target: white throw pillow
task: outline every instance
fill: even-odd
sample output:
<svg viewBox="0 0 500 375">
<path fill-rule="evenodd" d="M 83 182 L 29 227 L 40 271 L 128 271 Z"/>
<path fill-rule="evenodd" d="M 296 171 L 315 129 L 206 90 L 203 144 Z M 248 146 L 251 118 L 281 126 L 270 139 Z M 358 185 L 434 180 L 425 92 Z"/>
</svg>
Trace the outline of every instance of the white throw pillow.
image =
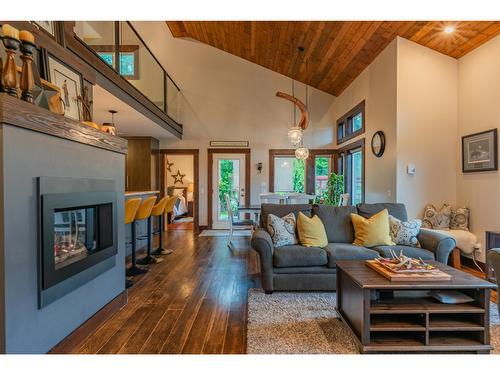
<svg viewBox="0 0 500 375">
<path fill-rule="evenodd" d="M 418 242 L 417 236 L 419 233 L 422 225 L 422 221 L 418 219 L 412 219 L 406 222 L 404 222 L 390 215 L 389 214 L 390 234 L 391 238 L 394 243 L 398 245 L 403 245 L 416 247 L 420 247 L 419 240 Z"/>
<path fill-rule="evenodd" d="M 272 239 L 274 246 L 278 247 L 288 245 L 294 245 L 298 243 L 298 240 L 296 234 L 296 219 L 294 213 L 290 213 L 285 216 L 281 218 L 275 215 L 271 214 L 268 215 L 268 220 L 267 229 Z"/>
</svg>

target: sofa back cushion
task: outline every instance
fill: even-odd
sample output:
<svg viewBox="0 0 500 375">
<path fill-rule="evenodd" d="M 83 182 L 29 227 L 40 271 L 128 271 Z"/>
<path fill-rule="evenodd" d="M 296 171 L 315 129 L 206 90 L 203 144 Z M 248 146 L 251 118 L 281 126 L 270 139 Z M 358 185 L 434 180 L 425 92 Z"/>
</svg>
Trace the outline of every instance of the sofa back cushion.
<svg viewBox="0 0 500 375">
<path fill-rule="evenodd" d="M 272 214 L 281 218 L 285 216 L 290 213 L 294 213 L 296 219 L 299 212 L 303 212 L 306 216 L 311 217 L 311 212 L 312 206 L 309 204 L 270 204 L 262 203 L 261 207 L 260 226 L 267 229 L 268 225 L 268 215 Z"/>
<path fill-rule="evenodd" d="M 354 240 L 354 231 L 350 215 L 352 213 L 357 213 L 356 206 L 341 206 L 315 205 L 312 210 L 312 214 L 318 216 L 321 220 L 326 230 L 327 238 L 329 243 L 352 243 Z"/>
<path fill-rule="evenodd" d="M 374 215 L 387 208 L 389 215 L 390 215 L 404 222 L 408 221 L 407 211 L 405 205 L 400 203 L 375 203 L 371 204 L 365 203 L 361 203 L 356 206 L 357 208 L 358 214 L 366 218 L 369 218 Z"/>
</svg>

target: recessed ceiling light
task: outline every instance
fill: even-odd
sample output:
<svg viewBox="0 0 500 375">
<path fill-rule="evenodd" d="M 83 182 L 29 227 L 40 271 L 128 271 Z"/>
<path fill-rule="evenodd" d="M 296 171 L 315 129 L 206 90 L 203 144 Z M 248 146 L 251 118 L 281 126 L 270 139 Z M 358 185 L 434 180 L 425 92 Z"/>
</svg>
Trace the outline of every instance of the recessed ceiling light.
<svg viewBox="0 0 500 375">
<path fill-rule="evenodd" d="M 448 26 L 444 28 L 444 32 L 447 33 L 453 33 L 455 31 L 455 27 L 453 26 Z"/>
</svg>

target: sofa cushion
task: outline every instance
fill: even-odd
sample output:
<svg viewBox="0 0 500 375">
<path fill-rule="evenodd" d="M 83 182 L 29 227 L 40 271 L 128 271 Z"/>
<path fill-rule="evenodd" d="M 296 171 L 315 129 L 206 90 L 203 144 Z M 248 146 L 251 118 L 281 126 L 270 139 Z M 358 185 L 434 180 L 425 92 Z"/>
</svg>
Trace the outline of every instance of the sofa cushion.
<svg viewBox="0 0 500 375">
<path fill-rule="evenodd" d="M 376 246 L 371 249 L 375 250 L 383 257 L 389 258 L 392 257 L 390 250 L 393 250 L 398 256 L 402 250 L 403 255 L 414 258 L 419 259 L 417 258 L 422 258 L 422 260 L 435 260 L 434 253 L 428 250 L 423 249 L 410 246 L 398 245 L 393 246 Z"/>
<path fill-rule="evenodd" d="M 312 214 L 318 216 L 323 223 L 327 234 L 328 242 L 333 243 L 352 243 L 354 240 L 354 232 L 350 215 L 352 213 L 357 213 L 356 206 L 343 206 L 315 205 L 312 209 Z"/>
<path fill-rule="evenodd" d="M 336 266 L 336 260 L 366 260 L 378 258 L 379 252 L 363 247 L 345 243 L 329 243 L 325 248 L 328 258 L 328 267 L 332 268 Z"/>
<path fill-rule="evenodd" d="M 324 226 L 320 218 L 315 215 L 311 218 L 308 217 L 301 212 L 299 212 L 297 223 L 297 229 L 300 242 L 303 246 L 310 247 L 325 247 L 328 243 L 327 237 Z"/>
<path fill-rule="evenodd" d="M 354 244 L 360 246 L 371 247 L 379 245 L 395 245 L 390 236 L 389 217 L 387 209 L 384 209 L 368 219 L 356 214 L 351 214 L 351 220 L 352 220 L 355 233 L 355 237 Z"/>
<path fill-rule="evenodd" d="M 298 240 L 296 234 L 296 216 L 292 213 L 290 213 L 285 216 L 281 218 L 271 214 L 268 215 L 268 223 L 267 230 L 270 235 L 273 242 L 274 246 L 278 247 L 288 245 L 293 245 L 298 244 Z"/>
<path fill-rule="evenodd" d="M 307 247 L 299 245 L 289 245 L 275 248 L 273 254 L 273 263 L 275 267 L 297 267 L 320 266 L 326 265 L 328 261 L 325 250 L 315 247 Z"/>
<path fill-rule="evenodd" d="M 407 211 L 405 205 L 400 203 L 377 203 L 371 204 L 365 203 L 361 203 L 356 206 L 357 208 L 358 214 L 366 218 L 369 218 L 382 210 L 387 209 L 389 214 L 398 219 L 402 221 L 408 221 Z"/>
<path fill-rule="evenodd" d="M 298 212 L 303 212 L 307 216 L 311 217 L 311 212 L 312 206 L 308 204 L 261 204 L 261 221 L 260 226 L 263 228 L 267 228 L 268 222 L 268 215 L 272 214 L 279 217 L 283 217 L 292 212 L 297 219 L 298 215 Z"/>
</svg>

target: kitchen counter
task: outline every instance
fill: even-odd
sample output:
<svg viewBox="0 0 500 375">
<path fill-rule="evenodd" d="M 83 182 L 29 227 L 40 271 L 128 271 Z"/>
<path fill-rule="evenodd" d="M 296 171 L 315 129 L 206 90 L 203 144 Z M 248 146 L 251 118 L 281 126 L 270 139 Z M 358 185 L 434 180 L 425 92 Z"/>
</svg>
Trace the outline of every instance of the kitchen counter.
<svg viewBox="0 0 500 375">
<path fill-rule="evenodd" d="M 125 191 L 125 197 L 139 196 L 150 195 L 157 195 L 161 192 L 157 190 L 155 191 Z"/>
</svg>

